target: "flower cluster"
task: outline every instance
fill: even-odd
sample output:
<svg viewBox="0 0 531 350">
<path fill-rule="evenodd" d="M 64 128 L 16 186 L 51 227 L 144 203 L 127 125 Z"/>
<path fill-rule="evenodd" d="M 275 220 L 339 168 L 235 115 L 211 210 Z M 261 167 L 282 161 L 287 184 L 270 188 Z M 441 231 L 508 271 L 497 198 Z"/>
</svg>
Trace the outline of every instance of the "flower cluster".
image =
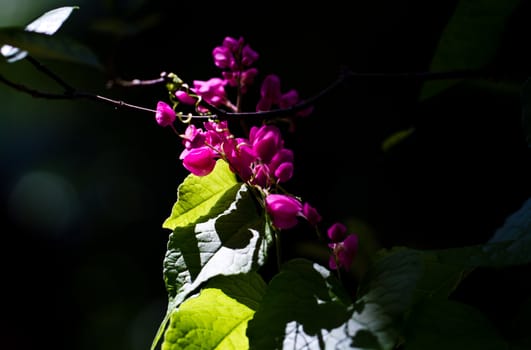
<svg viewBox="0 0 531 350">
<path fill-rule="evenodd" d="M 300 102 L 300 98 L 298 93 L 294 88 L 284 93 L 281 92 L 281 85 L 280 78 L 274 74 L 270 74 L 263 79 L 260 92 L 261 97 L 257 104 L 256 109 L 258 111 L 266 111 L 277 107 L 281 109 L 285 109 L 293 106 Z M 311 106 L 302 110 L 295 112 L 295 116 L 307 116 L 313 112 L 313 108 Z"/>
<path fill-rule="evenodd" d="M 244 42 L 243 38 L 235 39 L 231 37 L 226 37 L 221 46 L 215 47 L 212 53 L 215 65 L 222 70 L 222 75 L 226 82 L 229 86 L 239 88 L 241 93 L 244 94 L 247 92 L 247 87 L 253 83 L 255 78 L 258 73 L 257 69 L 251 66 L 258 60 L 259 56 L 249 45 Z"/>
<path fill-rule="evenodd" d="M 206 176 L 212 172 L 218 159 L 223 159 L 228 163 L 231 170 L 246 184 L 255 188 L 260 195 L 265 211 L 269 216 L 274 227 L 279 230 L 290 229 L 296 226 L 301 218 L 316 227 L 323 219 L 313 206 L 297 197 L 284 191 L 279 185 L 291 179 L 294 171 L 294 152 L 286 147 L 280 129 L 272 123 L 251 126 L 247 137 L 238 137 L 231 133 L 228 121 L 213 118 L 203 122 L 201 126 L 189 123 L 181 137 L 184 148 L 179 157 L 188 171 L 197 176 Z M 197 104 L 199 97 L 215 107 L 225 107 L 237 113 L 239 108 L 231 102 L 227 94 L 227 87 L 237 88 L 239 98 L 246 93 L 258 74 L 258 70 L 252 66 L 260 56 L 241 38 L 237 39 L 226 37 L 222 45 L 215 48 L 212 53 L 215 65 L 222 70 L 222 78 L 215 77 L 205 81 L 194 80 L 192 88 L 188 89 L 185 84 L 176 91 L 171 91 L 179 102 L 190 105 L 195 104 L 199 113 L 209 113 L 208 108 Z M 348 270 L 357 251 L 358 237 L 353 234 L 347 235 L 345 226 L 337 222 L 328 229 L 329 246 L 331 253 L 329 264 L 330 269 L 344 268 Z M 295 89 L 282 93 L 280 86 L 280 77 L 271 73 L 263 79 L 260 92 L 260 97 L 256 105 L 257 112 L 270 110 L 274 108 L 286 109 L 300 103 L 299 94 Z M 157 105 L 156 120 L 159 125 L 172 127 L 176 117 L 175 111 L 165 102 L 160 101 Z M 294 116 L 306 116 L 312 112 L 312 107 L 294 112 Z"/>
<path fill-rule="evenodd" d="M 295 196 L 273 193 L 278 184 L 288 181 L 293 176 L 293 151 L 285 147 L 279 127 L 269 124 L 251 127 L 249 138 L 238 138 L 231 134 L 225 121 L 216 122 L 212 121 L 205 121 L 202 129 L 190 124 L 182 136 L 184 149 L 179 157 L 183 160 L 183 166 L 193 174 L 199 176 L 208 175 L 214 168 L 217 159 L 221 158 L 227 161 L 232 171 L 248 184 L 257 188 L 265 195 L 265 208 L 270 215 L 275 226 L 280 229 L 286 229 L 294 227 L 297 223 L 297 217 L 307 218 L 310 223 L 317 224 L 320 220 L 320 216 L 314 208 L 307 203 L 303 203 Z"/>
</svg>

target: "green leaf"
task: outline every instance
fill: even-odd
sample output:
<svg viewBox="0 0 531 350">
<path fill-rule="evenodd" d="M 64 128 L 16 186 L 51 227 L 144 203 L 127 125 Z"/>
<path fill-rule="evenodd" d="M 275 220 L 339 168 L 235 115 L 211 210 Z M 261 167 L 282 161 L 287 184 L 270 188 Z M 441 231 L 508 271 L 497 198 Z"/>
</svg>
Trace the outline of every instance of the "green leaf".
<svg viewBox="0 0 531 350">
<path fill-rule="evenodd" d="M 404 350 L 446 350 L 450 349 L 461 350 L 503 350 L 509 348 L 496 329 L 486 317 L 478 310 L 468 305 L 446 300 L 430 300 L 417 306 L 409 316 L 405 336 Z"/>
<path fill-rule="evenodd" d="M 253 310 L 257 310 L 259 306 L 266 289 L 266 284 L 260 275 L 255 270 L 247 273 L 227 276 L 221 275 L 216 276 L 209 280 L 206 285 L 207 288 L 215 288 L 220 289 L 228 296 L 235 299 L 240 303 L 245 305 Z"/>
<path fill-rule="evenodd" d="M 166 227 L 175 227 L 174 232 L 170 234 L 167 251 L 163 264 L 163 276 L 169 296 L 168 310 L 153 341 L 151 349 L 155 348 L 169 319 L 171 312 L 181 304 L 189 294 L 211 278 L 222 275 L 235 275 L 249 272 L 264 264 L 272 241 L 271 228 L 266 224 L 262 209 L 258 210 L 256 201 L 249 192 L 247 186 L 237 182 L 226 162 L 220 160 L 211 174 L 204 177 L 188 176 L 179 188 L 178 200 L 172 211 L 172 216 L 168 218 Z"/>
<path fill-rule="evenodd" d="M 80 8 L 77 6 L 65 6 L 47 12 L 42 15 L 33 21 L 24 28 L 25 31 L 45 34 L 50 35 L 54 34 L 62 25 L 75 9 Z M 5 45 L 0 48 L 0 53 L 7 58 L 10 63 L 17 61 L 26 57 L 27 55 L 27 51 L 22 51 L 19 47 L 10 46 L 13 45 L 18 45 L 17 40 L 15 40 L 11 42 L 0 39 L 2 41 L 11 45 Z M 23 40 L 18 40 L 19 41 L 25 41 Z"/>
<path fill-rule="evenodd" d="M 472 267 L 456 263 L 447 258 L 443 260 L 437 253 L 426 251 L 418 251 L 419 257 L 422 261 L 423 267 L 423 272 L 415 288 L 414 303 L 422 300 L 426 298 L 434 298 L 445 299 L 453 292 L 472 269 Z M 452 254 L 450 250 L 445 252 L 446 256 Z M 453 252 L 453 254 L 458 255 L 458 252 Z M 463 251 L 464 255 L 468 252 Z M 455 260 L 463 259 L 461 257 Z"/>
<path fill-rule="evenodd" d="M 529 147 L 531 148 L 531 79 L 527 79 L 522 88 L 521 93 L 522 115 L 522 125 L 524 132 L 524 136 Z"/>
<path fill-rule="evenodd" d="M 322 266 L 303 259 L 295 259 L 284 264 L 281 270 L 270 282 L 260 305 L 253 319 L 249 322 L 247 334 L 249 338 L 251 349 L 278 349 L 282 348 L 297 349 L 318 349 L 327 342 L 326 346 L 338 341 L 329 337 L 331 330 L 344 324 L 352 312 L 349 308 L 351 300 L 331 273 Z"/>
<path fill-rule="evenodd" d="M 213 172 L 208 175 L 203 177 L 199 177 L 192 174 L 188 175 L 178 189 L 177 200 L 172 209 L 171 214 L 163 223 L 163 227 L 172 230 L 178 227 L 185 227 L 203 218 L 209 218 L 215 216 L 225 209 L 221 206 L 215 205 L 224 194 L 233 188 L 239 187 L 236 177 L 232 172 L 226 162 L 222 160 L 218 160 Z"/>
<path fill-rule="evenodd" d="M 412 303 L 416 284 L 422 272 L 422 261 L 420 252 L 408 249 L 398 249 L 392 253 L 381 256 L 371 268 L 366 282 L 360 291 L 360 296 L 354 305 L 329 271 L 321 266 L 301 259 L 297 259 L 285 264 L 280 272 L 271 281 L 253 319 L 249 322 L 247 335 L 252 349 L 270 349 L 289 348 L 312 349 L 333 349 L 338 348 L 392 350 L 398 342 L 401 324 Z"/>
<path fill-rule="evenodd" d="M 399 329 L 404 319 L 404 315 L 410 308 L 413 302 L 417 284 L 423 271 L 422 259 L 418 252 L 410 249 L 396 249 L 390 253 L 380 256 L 370 269 L 366 278 L 361 287 L 361 296 L 356 303 L 356 310 L 349 324 L 350 334 L 355 334 L 353 345 L 360 349 L 380 349 L 385 350 L 394 348 L 398 341 L 400 333 Z"/>
<path fill-rule="evenodd" d="M 240 350 L 249 349 L 249 343 L 245 333 L 248 321 L 253 317 L 254 311 L 246 306 L 227 296 L 220 289 L 207 288 L 202 290 L 199 296 L 188 299 L 179 308 L 172 313 L 169 326 L 165 333 L 162 345 L 162 350 L 194 349 Z"/>
<path fill-rule="evenodd" d="M 168 248 L 164 261 L 164 277 L 169 295 L 176 300 L 177 305 L 193 290 L 202 283 L 217 275 L 231 275 L 248 272 L 260 266 L 265 260 L 270 241 L 264 234 L 264 215 L 259 215 L 256 209 L 254 201 L 247 189 L 246 185 L 240 185 L 236 192 L 231 191 L 219 200 L 218 206 L 225 205 L 225 211 L 213 218 L 184 227 L 177 227 L 169 237 Z"/>
<path fill-rule="evenodd" d="M 101 64 L 95 54 L 88 48 L 68 37 L 56 36 L 51 36 L 44 34 L 26 31 L 19 28 L 2 28 L 0 31 L 0 42 L 12 45 L 25 50 L 21 51 L 24 57 L 17 55 L 15 59 L 9 59 L 8 62 L 15 62 L 25 57 L 29 52 L 33 56 L 41 58 L 70 62 L 87 65 L 96 68 L 101 69 Z"/>
<path fill-rule="evenodd" d="M 398 131 L 394 133 L 384 140 L 382 144 L 382 149 L 384 152 L 388 152 L 389 150 L 397 145 L 407 138 L 411 135 L 412 135 L 415 130 L 416 129 L 412 127 L 410 128 Z"/>
<path fill-rule="evenodd" d="M 514 0 L 493 1 L 489 0 L 460 0 L 457 5 L 439 40 L 430 68 L 434 72 L 461 70 L 472 70 L 485 68 L 493 59 L 498 49 L 506 21 L 520 1 Z M 420 94 L 421 99 L 429 98 L 457 83 L 460 80 L 442 80 L 438 81 L 429 81 L 424 84 Z"/>
<path fill-rule="evenodd" d="M 487 243 L 478 245 L 429 251 L 417 251 L 423 262 L 424 271 L 417 285 L 415 293 L 417 300 L 427 297 L 435 297 L 444 298 L 450 295 L 464 278 L 474 269 L 480 267 L 506 267 L 531 263 L 531 199 L 528 199 L 519 210 L 509 216 L 503 226 L 499 228 Z"/>
<path fill-rule="evenodd" d="M 531 199 L 528 199 L 519 210 L 508 217 L 504 225 L 497 230 L 492 238 L 486 244 L 441 250 L 433 252 L 437 255 L 437 258 L 440 263 L 461 266 L 465 268 L 486 267 L 506 267 L 531 263 Z"/>
</svg>

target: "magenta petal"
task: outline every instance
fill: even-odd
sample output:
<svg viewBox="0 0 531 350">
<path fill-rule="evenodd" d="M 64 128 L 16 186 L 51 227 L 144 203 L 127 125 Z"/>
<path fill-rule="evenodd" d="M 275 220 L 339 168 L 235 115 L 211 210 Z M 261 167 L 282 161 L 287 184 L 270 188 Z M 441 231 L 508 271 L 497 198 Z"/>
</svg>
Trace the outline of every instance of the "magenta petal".
<svg viewBox="0 0 531 350">
<path fill-rule="evenodd" d="M 276 104 L 280 98 L 281 94 L 280 87 L 280 79 L 277 75 L 271 74 L 266 76 L 263 81 L 261 87 L 260 93 L 262 98 L 266 98 Z"/>
<path fill-rule="evenodd" d="M 288 162 L 287 162 L 280 164 L 280 166 L 275 170 L 274 174 L 276 178 L 277 178 L 279 183 L 282 183 L 287 181 L 292 178 L 294 169 L 293 164 Z"/>
<path fill-rule="evenodd" d="M 275 194 L 270 194 L 265 198 L 267 211 L 270 215 L 275 226 L 280 229 L 288 229 L 294 227 L 298 222 L 296 217 L 302 214 L 302 205 L 300 201 L 293 197 L 287 195 Z"/>
<path fill-rule="evenodd" d="M 347 229 L 345 225 L 341 223 L 337 222 L 336 222 L 328 228 L 327 233 L 328 236 L 332 242 L 340 242 L 344 239 L 346 238 Z"/>
<path fill-rule="evenodd" d="M 196 99 L 184 91 L 180 90 L 179 90 L 175 92 L 175 94 L 176 98 L 182 103 L 190 105 L 192 105 L 196 103 Z"/>
<path fill-rule="evenodd" d="M 334 254 L 330 255 L 329 260 L 329 268 L 333 270 L 337 269 L 337 266 L 334 255 L 332 255 Z"/>
<path fill-rule="evenodd" d="M 183 166 L 193 174 L 197 176 L 204 176 L 210 174 L 214 168 L 216 163 L 216 155 L 212 149 L 205 147 L 191 149 L 184 157 L 183 162 Z"/>
<path fill-rule="evenodd" d="M 347 236 L 343 242 L 343 243 L 345 250 L 349 252 L 354 254 L 357 252 L 358 248 L 358 236 L 354 234 L 351 234 Z"/>
<path fill-rule="evenodd" d="M 317 210 L 308 203 L 306 201 L 303 206 L 303 214 L 311 225 L 317 225 L 322 219 L 321 215 L 319 214 Z"/>
<path fill-rule="evenodd" d="M 160 100 L 157 104 L 156 113 L 155 117 L 157 122 L 159 125 L 164 127 L 170 125 L 174 122 L 176 118 L 176 114 L 174 110 L 166 103 Z"/>
<path fill-rule="evenodd" d="M 344 267 L 348 271 L 356 255 L 358 246 L 358 237 L 352 234 L 346 237 L 344 241 L 340 244 L 343 246 L 339 249 L 338 253 L 338 258 L 340 265 Z"/>
</svg>

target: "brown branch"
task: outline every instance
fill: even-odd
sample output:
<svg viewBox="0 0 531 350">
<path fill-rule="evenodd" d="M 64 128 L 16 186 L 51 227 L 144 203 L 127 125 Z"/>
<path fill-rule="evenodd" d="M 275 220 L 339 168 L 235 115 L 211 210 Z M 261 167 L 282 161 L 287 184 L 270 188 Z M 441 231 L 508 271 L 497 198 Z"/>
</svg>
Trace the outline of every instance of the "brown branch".
<svg viewBox="0 0 531 350">
<path fill-rule="evenodd" d="M 213 115 L 196 115 L 190 117 L 197 119 L 217 118 L 222 120 L 240 118 L 269 118 L 290 116 L 313 105 L 324 96 L 330 93 L 350 79 L 400 79 L 426 81 L 431 80 L 460 79 L 484 79 L 493 75 L 483 70 L 461 70 L 442 72 L 412 72 L 390 73 L 359 73 L 344 69 L 336 80 L 315 95 L 293 106 L 287 108 L 256 112 L 230 112 L 220 109 L 201 99 L 199 103 L 210 111 Z M 63 94 L 44 92 L 11 81 L 0 74 L 0 82 L 12 88 L 30 95 L 35 98 L 58 99 L 75 99 L 79 98 L 100 101 L 117 107 L 135 109 L 155 113 L 156 110 L 135 105 L 90 93 L 78 91 L 49 69 L 33 58 L 27 55 L 26 59 L 38 70 L 56 82 L 65 90 Z M 142 80 L 136 79 L 129 81 L 121 79 L 116 79 L 108 83 L 127 87 L 153 85 L 167 82 L 167 75 L 164 71 L 159 78 L 148 80 Z"/>
<path fill-rule="evenodd" d="M 164 83 L 167 81 L 167 72 L 162 72 L 159 78 L 147 80 L 142 80 L 138 79 L 128 80 L 117 78 L 110 80 L 106 83 L 107 88 L 111 88 L 115 85 L 124 87 L 128 87 L 145 86 L 154 85 Z"/>
<path fill-rule="evenodd" d="M 14 89 L 30 95 L 35 98 L 39 98 L 59 100 L 88 99 L 107 103 L 117 107 L 124 107 L 132 109 L 136 109 L 146 111 L 155 114 L 156 110 L 143 107 L 127 103 L 123 101 L 111 99 L 106 97 L 90 93 L 72 90 L 70 91 L 66 91 L 62 94 L 43 92 L 12 81 L 6 78 L 2 75 L 0 75 L 0 82 Z"/>
</svg>

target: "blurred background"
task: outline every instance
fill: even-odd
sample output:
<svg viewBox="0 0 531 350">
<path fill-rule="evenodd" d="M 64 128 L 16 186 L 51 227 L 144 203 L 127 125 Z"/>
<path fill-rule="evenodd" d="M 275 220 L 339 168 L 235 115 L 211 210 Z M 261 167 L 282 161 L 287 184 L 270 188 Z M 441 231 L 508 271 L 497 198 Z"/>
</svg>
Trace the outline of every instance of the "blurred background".
<svg viewBox="0 0 531 350">
<path fill-rule="evenodd" d="M 162 277 L 162 264 L 169 232 L 161 227 L 176 199 L 176 189 L 187 174 L 177 158 L 182 146 L 170 129 L 158 127 L 151 113 L 113 106 L 89 100 L 51 100 L 35 98 L 0 83 L 0 187 L 3 297 L 0 336 L 0 348 L 13 350 L 52 347 L 56 349 L 148 349 L 168 303 Z M 296 133 L 287 136 L 287 145 L 295 151 L 295 174 L 287 188 L 307 199 L 320 211 L 326 224 L 343 221 L 362 236 L 362 242 L 372 249 L 402 245 L 425 249 L 451 247 L 485 242 L 511 213 L 519 209 L 531 193 L 531 159 L 522 124 L 520 88 L 530 74 L 531 58 L 527 43 L 531 29 L 531 7 L 523 0 L 506 20 L 490 68 L 495 78 L 459 84 L 419 103 L 420 80 L 382 78 L 350 80 L 317 102 L 314 115 L 297 123 Z M 281 3 L 214 3 L 126 0 L 104 1 L 0 0 L 0 26 L 24 26 L 45 12 L 61 6 L 79 6 L 59 31 L 91 47 L 101 60 L 104 70 L 78 64 L 43 60 L 44 64 L 75 88 L 152 109 L 168 96 L 164 86 L 134 87 L 107 86 L 109 79 L 155 79 L 163 72 L 175 72 L 185 81 L 206 80 L 219 74 L 212 61 L 211 50 L 227 36 L 242 37 L 260 54 L 258 80 L 270 72 L 280 75 L 284 92 L 294 87 L 304 98 L 318 93 L 336 79 L 343 66 L 357 72 L 397 73 L 428 70 L 437 42 L 459 1 L 354 1 L 347 7 L 339 1 L 291 7 Z M 505 271 L 479 271 L 467 281 L 455 296 L 479 305 L 495 315 L 503 315 L 502 308 L 487 302 L 504 291 L 502 286 L 513 285 L 514 304 L 530 295 L 526 268 Z M 26 61 L 9 64 L 1 60 L 0 74 L 13 81 L 44 91 L 63 93 L 60 88 Z M 387 151 L 381 144 L 396 131 L 414 129 L 410 136 Z M 300 245 L 305 233 L 294 232 L 288 254 L 308 254 Z M 471 298 L 480 290 L 485 298 Z"/>
</svg>

